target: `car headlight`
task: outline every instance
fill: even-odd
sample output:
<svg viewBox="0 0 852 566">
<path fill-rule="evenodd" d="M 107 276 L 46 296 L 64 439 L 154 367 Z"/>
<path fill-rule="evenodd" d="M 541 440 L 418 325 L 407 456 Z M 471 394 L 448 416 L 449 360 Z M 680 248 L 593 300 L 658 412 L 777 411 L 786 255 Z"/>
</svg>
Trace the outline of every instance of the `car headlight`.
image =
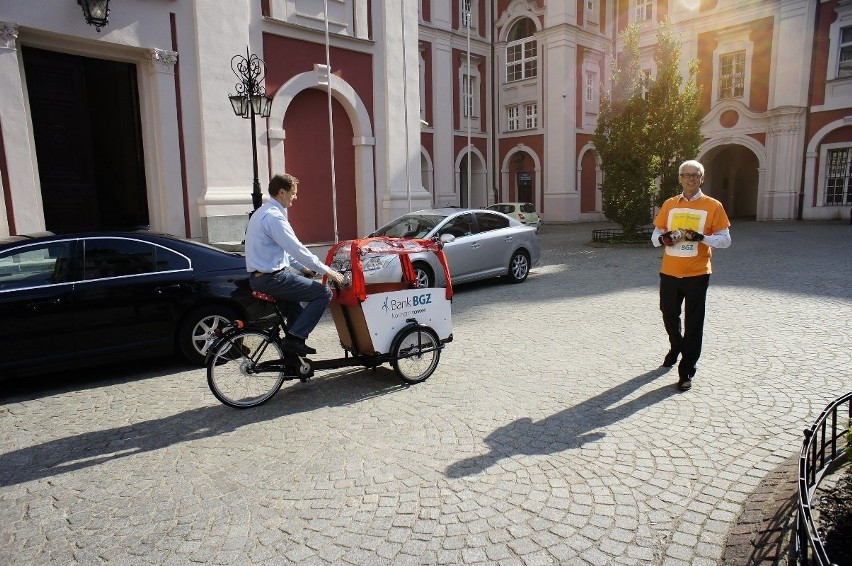
<svg viewBox="0 0 852 566">
<path fill-rule="evenodd" d="M 363 271 L 372 271 L 385 268 L 394 260 L 395 256 L 391 255 L 381 255 L 377 256 L 374 256 L 364 259 L 362 265 Z"/>
</svg>

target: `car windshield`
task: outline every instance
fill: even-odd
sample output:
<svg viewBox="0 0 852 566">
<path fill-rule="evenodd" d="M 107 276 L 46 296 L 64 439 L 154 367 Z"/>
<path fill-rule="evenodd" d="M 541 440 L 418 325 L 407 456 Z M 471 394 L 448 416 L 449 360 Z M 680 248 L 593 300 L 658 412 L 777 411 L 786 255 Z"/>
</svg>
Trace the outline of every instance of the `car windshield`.
<svg viewBox="0 0 852 566">
<path fill-rule="evenodd" d="M 434 227 L 446 217 L 438 215 L 414 215 L 410 214 L 401 217 L 378 229 L 372 236 L 378 236 L 408 238 L 424 238 Z"/>
<path fill-rule="evenodd" d="M 511 214 L 514 210 L 514 206 L 507 204 L 497 204 L 489 206 L 489 209 L 497 211 L 506 214 Z"/>
</svg>

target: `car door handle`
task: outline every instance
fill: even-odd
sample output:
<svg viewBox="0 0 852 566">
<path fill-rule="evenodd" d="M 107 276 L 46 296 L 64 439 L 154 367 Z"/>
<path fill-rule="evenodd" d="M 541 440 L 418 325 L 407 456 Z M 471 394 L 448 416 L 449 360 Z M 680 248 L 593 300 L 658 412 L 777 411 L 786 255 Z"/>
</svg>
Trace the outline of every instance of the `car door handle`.
<svg viewBox="0 0 852 566">
<path fill-rule="evenodd" d="M 176 291 L 181 289 L 183 285 L 177 284 L 171 284 L 173 285 L 160 286 L 156 287 L 155 290 L 157 294 L 163 294 L 169 291 Z"/>
<path fill-rule="evenodd" d="M 43 301 L 39 301 L 28 303 L 28 308 L 34 311 L 39 311 L 47 309 L 58 306 L 61 302 L 60 298 L 55 298 L 49 299 Z"/>
</svg>

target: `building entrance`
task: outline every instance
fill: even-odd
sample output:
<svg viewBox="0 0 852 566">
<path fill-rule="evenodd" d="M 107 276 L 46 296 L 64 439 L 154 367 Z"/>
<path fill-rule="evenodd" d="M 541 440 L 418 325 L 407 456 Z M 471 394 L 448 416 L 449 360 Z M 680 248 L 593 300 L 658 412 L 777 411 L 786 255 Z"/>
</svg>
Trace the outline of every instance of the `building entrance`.
<svg viewBox="0 0 852 566">
<path fill-rule="evenodd" d="M 92 230 L 131 229 L 149 224 L 135 65 L 83 57 L 25 47 L 22 51 L 27 82 L 46 229 L 56 233 Z"/>
</svg>

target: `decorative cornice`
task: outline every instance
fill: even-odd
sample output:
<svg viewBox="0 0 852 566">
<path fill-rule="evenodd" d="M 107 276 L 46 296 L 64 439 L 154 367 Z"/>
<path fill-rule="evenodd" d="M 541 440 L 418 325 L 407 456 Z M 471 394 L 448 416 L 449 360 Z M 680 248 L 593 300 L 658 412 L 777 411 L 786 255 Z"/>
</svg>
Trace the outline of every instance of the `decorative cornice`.
<svg viewBox="0 0 852 566">
<path fill-rule="evenodd" d="M 146 58 L 154 71 L 162 73 L 173 73 L 178 59 L 178 52 L 154 48 L 149 50 Z"/>
<path fill-rule="evenodd" d="M 0 22 L 0 42 L 1 46 L 10 49 L 14 49 L 16 45 L 16 41 L 18 36 L 18 24 L 7 22 Z"/>
</svg>

